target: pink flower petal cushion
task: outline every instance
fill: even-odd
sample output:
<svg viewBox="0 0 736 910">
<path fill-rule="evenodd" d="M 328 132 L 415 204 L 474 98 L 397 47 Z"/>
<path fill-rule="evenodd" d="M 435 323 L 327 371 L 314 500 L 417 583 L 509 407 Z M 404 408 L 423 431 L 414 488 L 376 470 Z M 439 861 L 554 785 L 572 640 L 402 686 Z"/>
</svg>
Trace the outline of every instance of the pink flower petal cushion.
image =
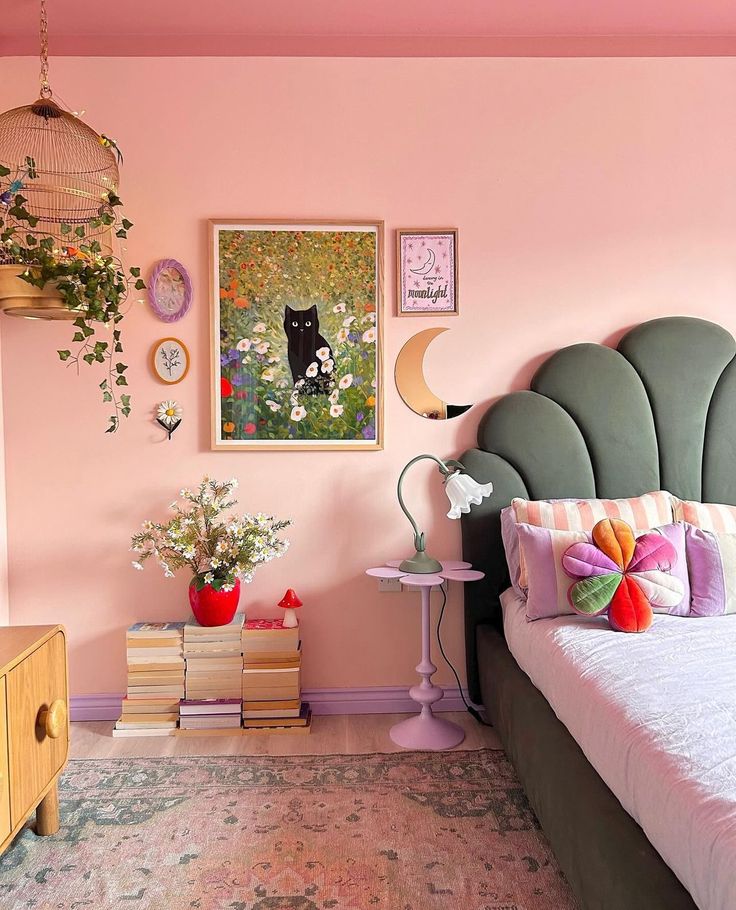
<svg viewBox="0 0 736 910">
<path fill-rule="evenodd" d="M 627 632 L 644 632 L 651 626 L 653 619 L 653 606 L 668 608 L 675 606 L 682 600 L 684 590 L 682 582 L 670 574 L 677 558 L 676 549 L 666 537 L 657 533 L 647 533 L 636 539 L 630 525 L 618 519 L 604 519 L 596 524 L 592 532 L 592 542 L 576 542 L 566 550 L 562 558 L 563 570 L 576 581 L 569 587 L 568 598 L 573 609 L 582 615 L 597 616 L 607 612 L 609 623 L 615 630 Z"/>
</svg>

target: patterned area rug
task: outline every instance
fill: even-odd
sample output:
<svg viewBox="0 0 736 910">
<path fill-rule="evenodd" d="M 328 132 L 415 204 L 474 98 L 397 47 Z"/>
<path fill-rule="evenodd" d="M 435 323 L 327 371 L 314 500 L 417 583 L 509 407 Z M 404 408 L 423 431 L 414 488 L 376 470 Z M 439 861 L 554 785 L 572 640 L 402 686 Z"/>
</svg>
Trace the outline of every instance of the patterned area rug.
<svg viewBox="0 0 736 910">
<path fill-rule="evenodd" d="M 39 838 L 27 827 L 0 860 L 0 906 L 5 910 L 70 910 L 114 907 L 153 910 L 327 910 L 572 910 L 576 904 L 503 751 L 283 757 L 233 757 L 71 761 L 61 781 L 62 829 L 55 837 Z"/>
</svg>

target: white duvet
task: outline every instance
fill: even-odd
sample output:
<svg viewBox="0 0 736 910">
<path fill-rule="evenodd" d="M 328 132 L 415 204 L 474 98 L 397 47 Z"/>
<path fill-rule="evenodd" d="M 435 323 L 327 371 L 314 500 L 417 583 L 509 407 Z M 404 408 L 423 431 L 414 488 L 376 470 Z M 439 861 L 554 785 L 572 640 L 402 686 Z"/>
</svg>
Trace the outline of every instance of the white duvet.
<svg viewBox="0 0 736 910">
<path fill-rule="evenodd" d="M 612 632 L 605 620 L 571 616 L 527 622 L 523 604 L 510 589 L 502 597 L 506 638 L 512 654 L 581 747 L 590 762 L 688 890 L 701 910 L 736 910 L 736 616 L 687 618 L 656 614 L 652 628 L 642 635 Z"/>
</svg>

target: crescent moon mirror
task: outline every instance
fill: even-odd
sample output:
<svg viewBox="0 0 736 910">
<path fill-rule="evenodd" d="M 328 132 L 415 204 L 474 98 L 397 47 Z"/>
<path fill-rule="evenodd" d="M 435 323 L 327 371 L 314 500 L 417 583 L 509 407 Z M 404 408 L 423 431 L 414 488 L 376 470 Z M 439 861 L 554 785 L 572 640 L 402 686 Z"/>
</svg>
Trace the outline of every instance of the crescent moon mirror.
<svg viewBox="0 0 736 910">
<path fill-rule="evenodd" d="M 434 394 L 427 384 L 424 375 L 424 359 L 427 349 L 433 340 L 448 329 L 441 327 L 426 329 L 416 334 L 405 343 L 398 355 L 395 366 L 395 382 L 400 395 L 405 404 L 418 415 L 430 419 L 450 419 L 466 412 L 473 405 L 469 404 L 462 405 L 450 404 Z"/>
</svg>

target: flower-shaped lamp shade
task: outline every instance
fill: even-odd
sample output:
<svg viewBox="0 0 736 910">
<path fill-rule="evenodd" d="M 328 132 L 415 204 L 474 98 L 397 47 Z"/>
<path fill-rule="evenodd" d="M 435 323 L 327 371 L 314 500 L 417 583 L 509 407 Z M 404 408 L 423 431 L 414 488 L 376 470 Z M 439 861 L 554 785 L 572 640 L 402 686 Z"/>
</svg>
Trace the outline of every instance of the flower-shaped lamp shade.
<svg viewBox="0 0 736 910">
<path fill-rule="evenodd" d="M 288 589 L 278 606 L 285 610 L 283 625 L 286 628 L 293 628 L 297 626 L 298 622 L 295 610 L 302 606 L 302 602 L 294 590 L 295 589 Z"/>
<path fill-rule="evenodd" d="M 493 488 L 492 483 L 480 484 L 467 474 L 461 471 L 456 471 L 446 478 L 445 488 L 451 507 L 447 514 L 449 519 L 458 519 L 463 514 L 468 514 L 472 505 L 479 505 L 483 499 L 491 495 Z"/>
</svg>

